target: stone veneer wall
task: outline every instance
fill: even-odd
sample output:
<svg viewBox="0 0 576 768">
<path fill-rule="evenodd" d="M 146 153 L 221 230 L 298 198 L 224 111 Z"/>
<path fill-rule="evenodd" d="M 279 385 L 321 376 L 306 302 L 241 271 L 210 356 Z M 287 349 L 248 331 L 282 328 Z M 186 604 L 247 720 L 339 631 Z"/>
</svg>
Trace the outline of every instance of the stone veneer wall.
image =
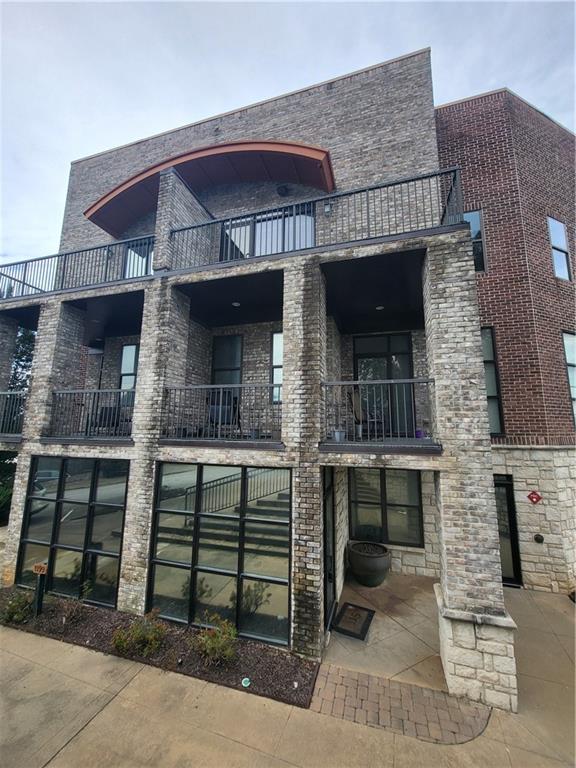
<svg viewBox="0 0 576 768">
<path fill-rule="evenodd" d="M 5 391 L 8 389 L 16 344 L 16 340 L 18 331 L 18 325 L 17 321 L 10 317 L 0 314 L 0 392 Z"/>
<path fill-rule="evenodd" d="M 515 506 L 516 510 L 522 576 L 524 586 L 532 589 L 568 593 L 576 587 L 576 465 L 574 449 L 561 447 L 553 448 L 494 446 L 492 452 L 494 473 L 513 476 Z M 533 490 L 539 491 L 543 499 L 537 504 L 533 504 L 526 496 Z M 534 541 L 534 534 L 541 534 L 545 541 L 540 544 Z"/>
</svg>

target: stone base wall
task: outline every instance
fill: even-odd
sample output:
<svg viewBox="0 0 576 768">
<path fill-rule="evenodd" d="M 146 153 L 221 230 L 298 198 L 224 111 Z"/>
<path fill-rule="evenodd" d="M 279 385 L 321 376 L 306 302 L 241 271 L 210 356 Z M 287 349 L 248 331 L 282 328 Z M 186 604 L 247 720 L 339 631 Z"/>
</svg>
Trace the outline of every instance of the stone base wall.
<svg viewBox="0 0 576 768">
<path fill-rule="evenodd" d="M 523 583 L 525 587 L 538 590 L 567 593 L 576 587 L 576 451 L 572 448 L 513 448 L 505 446 L 494 446 L 492 451 L 494 474 L 512 475 L 513 481 Z M 534 505 L 527 497 L 532 490 L 538 491 L 543 499 Z M 544 538 L 543 543 L 534 542 L 535 534 L 541 534 Z"/>
<path fill-rule="evenodd" d="M 447 611 L 444 607 L 440 585 L 436 583 L 435 588 L 439 611 L 440 652 L 448 689 L 451 694 L 466 697 L 506 711 L 517 712 L 518 696 L 514 650 L 514 637 L 515 623 L 508 617 L 490 617 L 457 611 Z"/>
</svg>

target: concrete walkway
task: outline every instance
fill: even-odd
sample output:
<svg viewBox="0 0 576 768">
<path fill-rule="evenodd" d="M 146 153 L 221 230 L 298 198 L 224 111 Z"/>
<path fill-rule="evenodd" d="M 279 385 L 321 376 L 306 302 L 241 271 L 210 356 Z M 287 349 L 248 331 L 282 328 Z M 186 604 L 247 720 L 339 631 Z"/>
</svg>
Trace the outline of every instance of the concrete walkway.
<svg viewBox="0 0 576 768">
<path fill-rule="evenodd" d="M 305 768 L 518 768 L 568 768 L 574 761 L 574 606 L 563 596 L 507 590 L 507 602 L 520 627 L 517 646 L 520 690 L 520 713 L 514 716 L 494 711 L 483 734 L 470 742 L 451 746 L 427 743 L 411 737 L 296 708 L 204 682 L 6 628 L 0 628 L 0 692 L 3 700 L 0 715 L 0 762 L 4 768 L 68 767 L 159 768 L 250 768 L 290 766 Z"/>
</svg>

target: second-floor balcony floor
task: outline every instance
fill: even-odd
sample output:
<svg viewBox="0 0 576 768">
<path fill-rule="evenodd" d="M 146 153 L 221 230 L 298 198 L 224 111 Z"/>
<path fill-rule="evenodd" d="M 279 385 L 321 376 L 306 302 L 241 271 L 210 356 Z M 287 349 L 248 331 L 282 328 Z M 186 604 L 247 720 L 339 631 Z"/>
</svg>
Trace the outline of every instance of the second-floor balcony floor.
<svg viewBox="0 0 576 768">
<path fill-rule="evenodd" d="M 122 240 L 41 258 L 0 265 L 0 303 L 15 298 L 62 291 L 68 291 L 111 283 L 132 281 L 176 270 L 188 270 L 233 264 L 257 258 L 261 259 L 354 243 L 394 238 L 461 224 L 463 220 L 459 170 L 452 168 L 415 177 L 333 194 L 235 216 L 214 218 L 207 209 L 202 221 L 161 231 L 157 222 L 156 232 L 146 236 Z"/>
</svg>

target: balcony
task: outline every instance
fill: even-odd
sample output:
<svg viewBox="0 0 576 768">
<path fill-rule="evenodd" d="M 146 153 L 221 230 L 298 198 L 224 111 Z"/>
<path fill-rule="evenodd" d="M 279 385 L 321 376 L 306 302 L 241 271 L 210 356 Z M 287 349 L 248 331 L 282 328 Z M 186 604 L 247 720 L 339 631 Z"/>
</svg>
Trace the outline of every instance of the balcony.
<svg viewBox="0 0 576 768">
<path fill-rule="evenodd" d="M 0 392 L 0 439 L 7 437 L 12 438 L 20 436 L 22 432 L 25 405 L 27 393 L 23 391 Z"/>
<path fill-rule="evenodd" d="M 169 441 L 206 441 L 279 442 L 281 438 L 282 408 L 281 399 L 282 386 L 277 384 L 249 385 L 228 386 L 216 385 L 167 388 L 165 392 L 162 421 L 162 439 Z"/>
<path fill-rule="evenodd" d="M 152 274 L 152 267 L 154 240 L 152 236 L 142 238 L 120 241 L 111 244 L 10 264 L 0 264 L 0 300 L 71 289 L 77 289 L 89 286 L 134 279 Z"/>
<path fill-rule="evenodd" d="M 327 382 L 323 384 L 325 421 L 322 445 L 329 450 L 352 451 L 366 449 L 372 450 L 378 446 L 393 450 L 412 449 L 427 449 L 436 452 L 440 449 L 431 432 L 431 392 L 434 380 L 420 378 L 367 381 Z"/>
<path fill-rule="evenodd" d="M 53 392 L 52 412 L 49 436 L 56 438 L 66 438 L 76 440 L 108 440 L 127 439 L 131 437 L 135 390 L 70 390 Z"/>
<path fill-rule="evenodd" d="M 413 178 L 342 193 L 237 217 L 217 220 L 171 231 L 173 268 L 196 268 L 218 263 L 227 263 L 257 257 L 263 257 L 316 248 L 325 248 L 333 246 L 426 231 L 463 222 L 459 170 L 454 168 Z"/>
</svg>

